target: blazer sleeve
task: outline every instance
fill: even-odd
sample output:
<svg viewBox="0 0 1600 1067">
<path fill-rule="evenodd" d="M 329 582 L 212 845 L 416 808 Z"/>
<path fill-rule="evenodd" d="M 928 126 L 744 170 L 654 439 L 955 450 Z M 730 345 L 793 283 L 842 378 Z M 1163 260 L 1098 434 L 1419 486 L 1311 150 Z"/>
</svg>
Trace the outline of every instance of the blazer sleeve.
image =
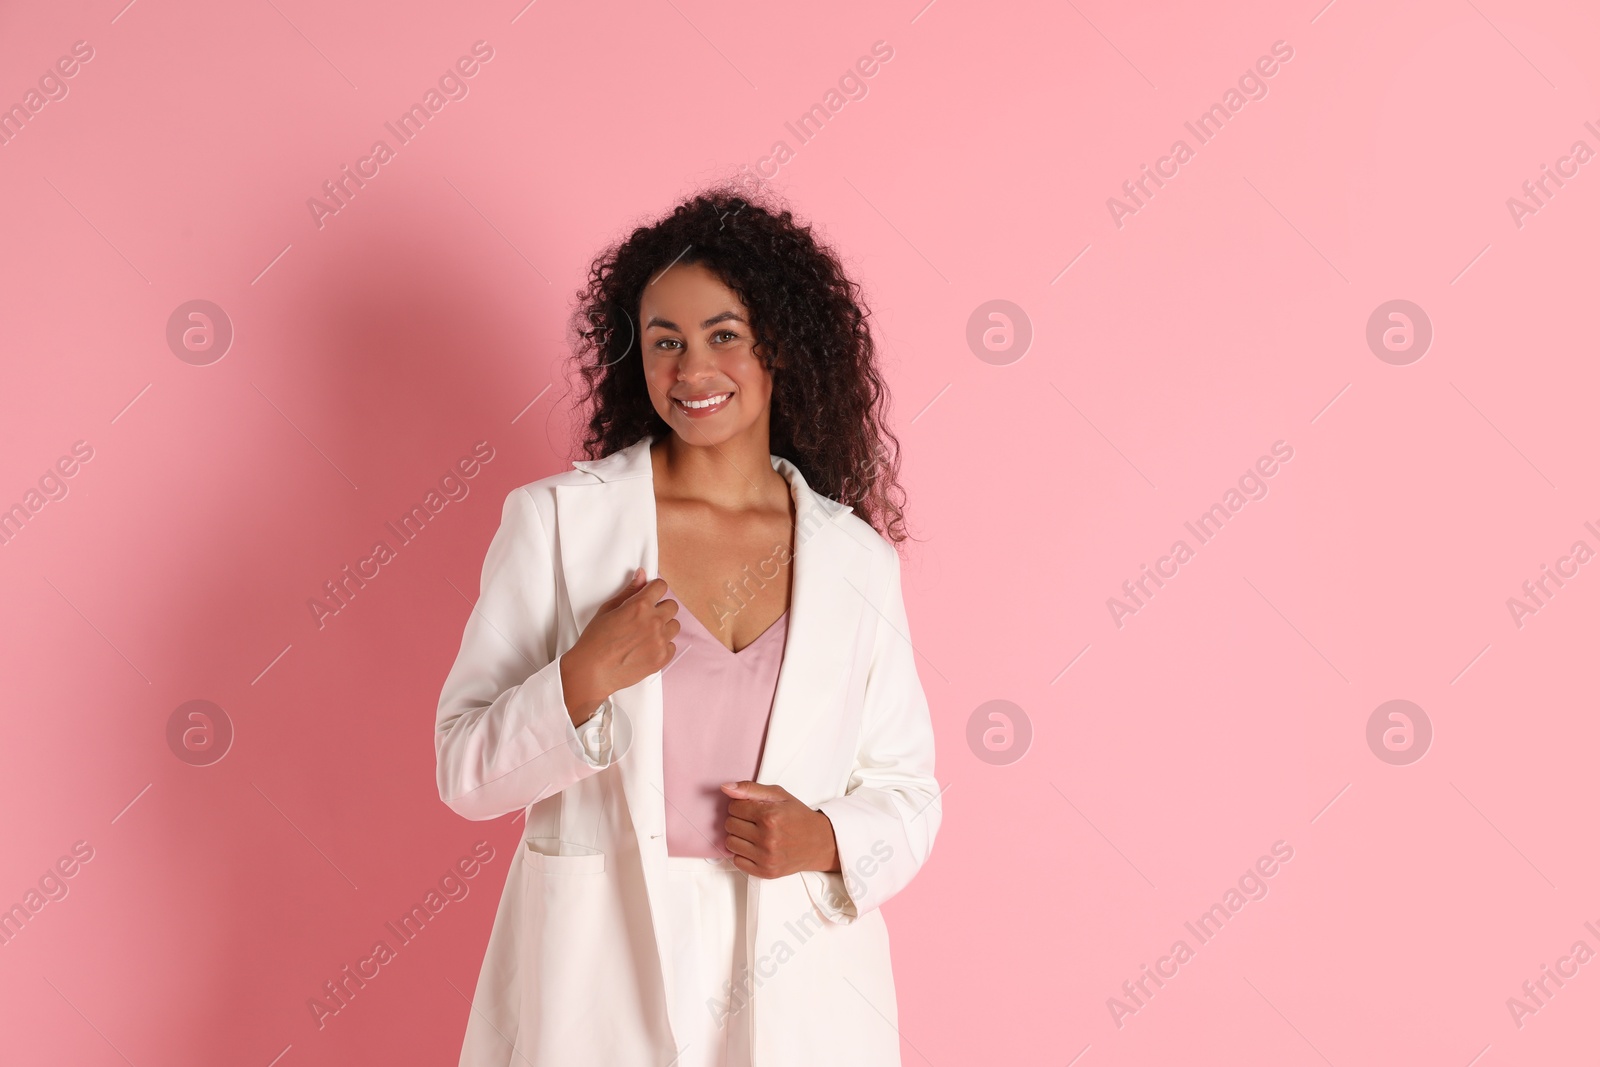
<svg viewBox="0 0 1600 1067">
<path fill-rule="evenodd" d="M 861 728 L 854 767 L 845 794 L 818 805 L 833 825 L 841 872 L 802 872 L 809 894 L 820 911 L 835 923 L 847 924 L 881 905 L 910 882 L 929 856 L 940 822 L 940 787 L 934 776 L 934 742 L 928 704 L 917 671 L 901 586 L 899 553 L 891 547 L 886 587 L 869 609 L 880 614 L 866 679 Z"/>
<path fill-rule="evenodd" d="M 510 492 L 483 565 L 478 599 L 466 623 L 460 649 L 443 687 L 437 710 L 435 740 L 438 790 L 444 803 L 467 819 L 488 820 L 529 806 L 622 759 L 632 737 L 627 729 L 613 730 L 615 713 L 609 701 L 578 732 L 566 709 L 556 645 L 556 562 L 551 538 L 528 486 Z"/>
</svg>

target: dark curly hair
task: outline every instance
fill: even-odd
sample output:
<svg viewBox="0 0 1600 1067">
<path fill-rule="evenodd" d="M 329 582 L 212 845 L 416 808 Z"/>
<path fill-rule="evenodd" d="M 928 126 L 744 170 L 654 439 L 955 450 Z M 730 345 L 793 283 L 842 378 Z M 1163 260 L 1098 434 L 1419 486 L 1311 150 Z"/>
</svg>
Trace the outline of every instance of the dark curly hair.
<svg viewBox="0 0 1600 1067">
<path fill-rule="evenodd" d="M 736 292 L 750 312 L 756 342 L 772 380 L 770 451 L 794 463 L 813 490 L 850 506 L 894 545 L 907 539 L 903 512 L 904 492 L 898 483 L 899 445 L 886 422 L 887 394 L 859 285 L 848 277 L 835 253 L 766 191 L 725 184 L 700 191 L 653 224 L 639 228 L 595 257 L 570 323 L 575 360 L 585 387 L 577 402 L 589 414 L 581 445 L 587 459 L 600 458 L 650 435 L 662 436 L 672 431 L 652 405 L 641 370 L 642 350 L 636 319 L 645 286 L 658 272 L 672 264 L 702 264 Z"/>
</svg>

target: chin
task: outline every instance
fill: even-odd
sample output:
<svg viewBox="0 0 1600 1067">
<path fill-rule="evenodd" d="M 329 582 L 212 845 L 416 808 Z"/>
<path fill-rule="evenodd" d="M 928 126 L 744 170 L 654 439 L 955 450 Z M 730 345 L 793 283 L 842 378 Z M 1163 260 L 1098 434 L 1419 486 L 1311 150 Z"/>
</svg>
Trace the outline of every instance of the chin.
<svg viewBox="0 0 1600 1067">
<path fill-rule="evenodd" d="M 749 432 L 752 427 L 747 425 L 735 425 L 729 420 L 718 417 L 702 421 L 688 421 L 677 416 L 666 420 L 674 435 L 686 444 L 704 447 L 720 446 Z M 689 425 L 682 425 L 687 421 Z"/>
<path fill-rule="evenodd" d="M 674 435 L 685 444 L 703 447 L 721 446 L 738 435 L 735 431 L 721 430 L 692 426 L 686 429 L 681 429 L 675 425 L 671 425 Z"/>
</svg>

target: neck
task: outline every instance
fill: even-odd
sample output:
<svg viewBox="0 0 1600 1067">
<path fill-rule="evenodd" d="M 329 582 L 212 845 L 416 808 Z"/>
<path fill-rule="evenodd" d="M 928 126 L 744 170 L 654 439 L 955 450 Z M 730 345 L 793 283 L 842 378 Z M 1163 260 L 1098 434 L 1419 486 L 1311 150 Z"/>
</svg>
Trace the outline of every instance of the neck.
<svg viewBox="0 0 1600 1067">
<path fill-rule="evenodd" d="M 771 500 L 775 493 L 787 493 L 787 481 L 771 465 L 768 440 L 764 437 L 742 436 L 714 445 L 692 445 L 670 431 L 652 442 L 650 449 L 657 495 L 661 497 L 692 498 L 732 510 L 757 507 Z"/>
</svg>

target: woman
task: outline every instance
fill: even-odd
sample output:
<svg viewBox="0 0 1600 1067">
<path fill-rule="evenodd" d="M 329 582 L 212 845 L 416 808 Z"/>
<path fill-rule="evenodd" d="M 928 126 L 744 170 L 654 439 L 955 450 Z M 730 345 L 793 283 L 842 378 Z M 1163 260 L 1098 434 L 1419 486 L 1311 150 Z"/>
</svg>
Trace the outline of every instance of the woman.
<svg viewBox="0 0 1600 1067">
<path fill-rule="evenodd" d="M 596 259 L 574 321 L 587 409 L 586 461 L 511 492 L 485 562 L 479 596 L 440 699 L 435 736 L 440 797 L 459 814 L 479 821 L 525 810 L 524 837 L 509 872 L 469 1016 L 461 1062 L 465 1067 L 898 1065 L 897 1006 L 881 904 L 909 883 L 928 856 L 940 819 L 931 727 L 904 612 L 897 545 L 905 536 L 882 410 L 885 394 L 864 312 L 837 259 L 787 213 L 722 188 L 694 197 Z"/>
</svg>

